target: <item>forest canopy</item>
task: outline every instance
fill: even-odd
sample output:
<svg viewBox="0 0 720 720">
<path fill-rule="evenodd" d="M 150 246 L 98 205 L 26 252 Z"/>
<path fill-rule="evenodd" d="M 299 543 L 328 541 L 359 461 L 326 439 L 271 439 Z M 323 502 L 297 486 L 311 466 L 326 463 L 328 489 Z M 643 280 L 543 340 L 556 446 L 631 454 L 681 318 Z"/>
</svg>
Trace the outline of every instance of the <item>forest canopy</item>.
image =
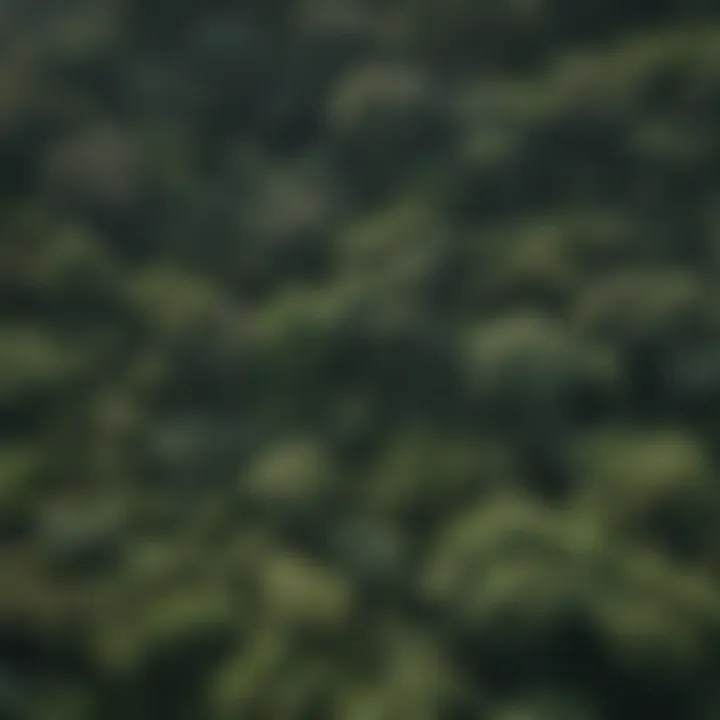
<svg viewBox="0 0 720 720">
<path fill-rule="evenodd" d="M 206 0 L 2 0 L 0 12 L 0 720 L 637 720 L 717 720 L 720 708 L 720 135 L 720 7 L 707 0 L 629 0 L 624 3 L 557 0 Z"/>
</svg>

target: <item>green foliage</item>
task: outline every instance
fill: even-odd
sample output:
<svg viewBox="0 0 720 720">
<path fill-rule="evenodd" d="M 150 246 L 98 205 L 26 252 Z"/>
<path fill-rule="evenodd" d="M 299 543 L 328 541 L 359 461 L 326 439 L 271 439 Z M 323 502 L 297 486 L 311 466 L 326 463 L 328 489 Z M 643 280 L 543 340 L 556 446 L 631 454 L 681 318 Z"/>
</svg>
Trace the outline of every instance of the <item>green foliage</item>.
<svg viewBox="0 0 720 720">
<path fill-rule="evenodd" d="M 716 720 L 720 715 L 720 590 L 717 569 L 720 546 L 720 286 L 718 282 L 720 66 L 720 15 L 712 2 L 508 0 L 246 0 L 239 2 L 84 0 L 62 3 L 3 0 L 0 11 L 0 719 L 277 720 L 605 720 Z"/>
<path fill-rule="evenodd" d="M 40 468 L 38 460 L 32 448 L 19 446 L 7 448 L 0 455 L 0 533 L 16 530 L 21 530 L 28 522 L 32 515 L 34 497 Z"/>
<path fill-rule="evenodd" d="M 606 517 L 610 524 L 619 530 L 638 535 L 671 553 L 690 553 L 701 557 L 714 546 L 716 533 L 712 519 L 718 511 L 718 488 L 707 453 L 697 441 L 683 433 L 661 432 L 639 435 L 627 431 L 594 440 L 587 462 L 589 475 L 584 493 L 589 509 Z"/>
</svg>

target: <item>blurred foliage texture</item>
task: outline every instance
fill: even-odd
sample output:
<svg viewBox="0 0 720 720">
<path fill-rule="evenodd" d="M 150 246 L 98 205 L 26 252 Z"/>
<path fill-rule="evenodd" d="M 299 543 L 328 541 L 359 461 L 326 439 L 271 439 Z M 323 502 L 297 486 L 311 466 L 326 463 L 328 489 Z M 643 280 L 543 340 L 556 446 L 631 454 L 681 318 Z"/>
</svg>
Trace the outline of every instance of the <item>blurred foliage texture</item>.
<svg viewBox="0 0 720 720">
<path fill-rule="evenodd" d="M 720 720 L 720 4 L 705 0 L 0 0 L 0 720 Z"/>
</svg>

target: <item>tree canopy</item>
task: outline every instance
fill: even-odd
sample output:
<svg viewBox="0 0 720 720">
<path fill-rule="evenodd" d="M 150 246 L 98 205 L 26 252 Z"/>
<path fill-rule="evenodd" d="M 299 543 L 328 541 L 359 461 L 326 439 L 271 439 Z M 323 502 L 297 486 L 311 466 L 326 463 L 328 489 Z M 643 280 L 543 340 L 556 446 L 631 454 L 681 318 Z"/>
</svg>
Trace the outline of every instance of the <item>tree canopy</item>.
<svg viewBox="0 0 720 720">
<path fill-rule="evenodd" d="M 0 3 L 0 720 L 471 720 L 714 720 L 720 716 L 720 140 L 720 8 L 709 0 L 608 2 L 555 0 L 205 0 L 5 0 Z"/>
</svg>

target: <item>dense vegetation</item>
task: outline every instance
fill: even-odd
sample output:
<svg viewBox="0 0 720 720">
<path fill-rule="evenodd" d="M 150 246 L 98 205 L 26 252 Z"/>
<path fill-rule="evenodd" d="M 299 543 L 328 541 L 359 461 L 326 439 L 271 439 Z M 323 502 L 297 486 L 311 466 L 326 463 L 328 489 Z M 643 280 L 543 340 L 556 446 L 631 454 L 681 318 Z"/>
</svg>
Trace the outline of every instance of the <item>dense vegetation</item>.
<svg viewBox="0 0 720 720">
<path fill-rule="evenodd" d="M 3 0 L 0 7 L 0 712 L 1 720 L 637 720 L 717 720 L 720 716 L 720 84 L 720 8 L 709 0 L 403 0 L 67 0 Z"/>
</svg>

